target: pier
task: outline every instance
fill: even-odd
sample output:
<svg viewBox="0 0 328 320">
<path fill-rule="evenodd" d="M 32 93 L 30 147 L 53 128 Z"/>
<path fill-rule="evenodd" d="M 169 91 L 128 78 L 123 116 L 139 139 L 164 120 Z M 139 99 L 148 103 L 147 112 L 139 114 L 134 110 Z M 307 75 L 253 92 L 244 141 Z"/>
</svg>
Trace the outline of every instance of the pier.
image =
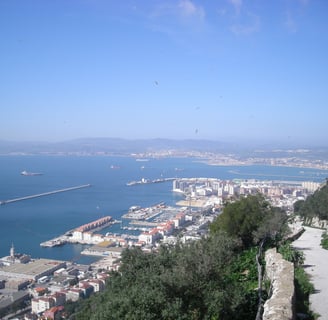
<svg viewBox="0 0 328 320">
<path fill-rule="evenodd" d="M 68 243 L 77 244 L 75 243 L 86 244 L 94 244 L 98 243 L 98 240 L 93 240 L 89 235 L 87 239 L 82 235 L 85 233 L 89 234 L 93 234 L 94 232 L 110 226 L 117 223 L 119 223 L 122 221 L 113 220 L 111 216 L 106 216 L 99 219 L 70 230 L 66 232 L 66 233 L 55 238 L 41 243 L 40 244 L 41 247 L 51 247 L 60 246 Z"/>
<path fill-rule="evenodd" d="M 128 186 L 140 185 L 147 184 L 164 183 L 162 182 L 172 181 L 176 179 L 177 178 L 162 178 L 151 180 L 143 178 L 141 180 L 135 181 L 131 181 L 125 184 Z"/>
<path fill-rule="evenodd" d="M 33 195 L 22 197 L 17 198 L 13 199 L 0 201 L 0 205 L 3 205 L 15 202 L 26 200 L 30 199 L 35 198 L 46 196 L 63 192 L 67 192 L 70 191 L 84 188 L 91 187 L 91 184 L 84 184 L 86 185 L 82 185 L 71 187 L 61 189 L 43 193 Z"/>
</svg>

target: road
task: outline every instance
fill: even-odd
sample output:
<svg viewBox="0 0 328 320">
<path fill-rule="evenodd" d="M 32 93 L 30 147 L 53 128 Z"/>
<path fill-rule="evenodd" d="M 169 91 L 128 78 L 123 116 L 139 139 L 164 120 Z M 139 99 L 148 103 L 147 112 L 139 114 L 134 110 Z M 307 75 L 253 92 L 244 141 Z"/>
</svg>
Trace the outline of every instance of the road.
<svg viewBox="0 0 328 320">
<path fill-rule="evenodd" d="M 304 253 L 305 260 L 304 264 L 305 266 L 305 270 L 310 276 L 315 288 L 315 293 L 310 296 L 311 310 L 321 316 L 317 319 L 324 320 L 328 319 L 328 251 L 322 248 L 320 244 L 323 230 L 313 228 L 305 227 L 305 231 L 300 238 L 293 242 L 293 246 Z"/>
</svg>

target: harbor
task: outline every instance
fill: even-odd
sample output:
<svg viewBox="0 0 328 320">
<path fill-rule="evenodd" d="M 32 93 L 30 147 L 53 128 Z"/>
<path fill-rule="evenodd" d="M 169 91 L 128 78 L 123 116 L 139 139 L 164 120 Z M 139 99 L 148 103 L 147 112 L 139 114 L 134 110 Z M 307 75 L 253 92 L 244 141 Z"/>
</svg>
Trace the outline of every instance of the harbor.
<svg viewBox="0 0 328 320">
<path fill-rule="evenodd" d="M 127 214 L 131 206 L 139 206 L 145 209 L 153 205 L 164 201 L 167 206 L 178 206 L 180 210 L 184 207 L 195 209 L 194 197 L 190 200 L 184 195 L 185 189 L 180 186 L 181 193 L 172 192 L 173 187 L 171 182 L 127 187 L 126 182 L 134 180 L 139 180 L 143 177 L 152 179 L 168 177 L 173 177 L 176 173 L 175 168 L 184 168 L 184 174 L 194 177 L 209 177 L 218 176 L 232 181 L 237 176 L 228 171 L 234 169 L 240 173 L 261 172 L 267 172 L 268 176 L 286 175 L 285 169 L 276 167 L 261 167 L 257 168 L 240 166 L 233 168 L 228 167 L 206 166 L 191 159 L 167 160 L 150 160 L 151 166 L 140 177 L 140 163 L 130 158 L 100 157 L 25 157 L 6 157 L 2 169 L 2 174 L 8 183 L 4 184 L 0 200 L 4 200 L 42 193 L 67 187 L 83 185 L 83 181 L 92 184 L 89 188 L 22 201 L 0 206 L 3 221 L 1 232 L 3 238 L 13 243 L 22 251 L 29 252 L 33 256 L 49 258 L 55 257 L 62 260 L 73 260 L 88 264 L 90 260 L 85 256 L 81 257 L 80 252 L 85 249 L 84 244 L 87 240 L 80 240 L 73 246 L 70 242 L 58 241 L 58 237 L 86 222 L 96 220 L 107 213 L 117 220 L 123 220 L 122 227 L 127 227 L 132 229 L 122 229 L 120 224 L 111 226 L 104 232 L 100 231 L 94 233 L 104 233 L 108 232 L 137 234 L 148 226 L 131 225 L 129 222 L 136 220 L 132 213 L 130 219 L 121 218 L 123 214 Z M 327 171 L 322 171 L 319 176 L 317 169 L 287 169 L 290 176 L 299 176 L 298 181 L 304 181 L 309 177 L 314 181 L 320 181 L 327 176 Z M 43 176 L 29 179 L 21 176 L 19 168 L 34 172 L 44 172 Z M 163 213 L 147 221 L 155 222 L 163 217 L 168 208 Z M 46 244 L 51 247 L 41 247 L 40 243 L 55 239 L 55 241 Z M 121 170 L 109 170 L 111 164 L 120 166 Z M 7 254 L 6 248 L 1 248 L 3 257 Z M 197 188 L 192 190 L 198 193 L 203 190 Z M 182 204 L 179 200 L 186 200 Z"/>
</svg>

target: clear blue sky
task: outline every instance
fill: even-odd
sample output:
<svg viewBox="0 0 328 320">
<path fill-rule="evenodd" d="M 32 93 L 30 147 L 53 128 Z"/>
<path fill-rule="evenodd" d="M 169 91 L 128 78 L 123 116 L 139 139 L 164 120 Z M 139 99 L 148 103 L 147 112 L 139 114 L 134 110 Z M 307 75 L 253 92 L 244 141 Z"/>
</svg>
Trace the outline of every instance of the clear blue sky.
<svg viewBox="0 0 328 320">
<path fill-rule="evenodd" d="M 123 1 L 109 0 L 0 0 L 0 139 L 56 141 L 85 137 L 158 138 L 229 140 L 233 138 L 270 141 L 288 140 L 292 142 L 326 142 L 328 135 L 328 2 L 324 0 L 202 0 L 146 0 Z"/>
</svg>

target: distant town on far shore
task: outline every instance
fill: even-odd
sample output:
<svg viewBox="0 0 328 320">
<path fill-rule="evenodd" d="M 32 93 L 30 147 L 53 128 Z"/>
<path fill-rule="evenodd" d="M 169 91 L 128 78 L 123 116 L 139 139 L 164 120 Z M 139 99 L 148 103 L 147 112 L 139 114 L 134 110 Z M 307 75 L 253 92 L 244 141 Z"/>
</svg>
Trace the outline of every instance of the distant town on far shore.
<svg viewBox="0 0 328 320">
<path fill-rule="evenodd" d="M 241 142 L 237 143 L 207 140 L 191 140 L 155 139 L 131 140 L 116 138 L 86 138 L 65 141 L 61 142 L 16 142 L 0 140 L 0 155 L 59 155 L 100 156 L 130 156 L 138 158 L 188 157 L 198 158 L 211 165 L 264 165 L 298 167 L 320 169 L 324 170 L 328 169 L 328 146 L 319 147 L 296 145 L 292 147 L 286 143 L 277 144 L 243 143 Z"/>
</svg>

